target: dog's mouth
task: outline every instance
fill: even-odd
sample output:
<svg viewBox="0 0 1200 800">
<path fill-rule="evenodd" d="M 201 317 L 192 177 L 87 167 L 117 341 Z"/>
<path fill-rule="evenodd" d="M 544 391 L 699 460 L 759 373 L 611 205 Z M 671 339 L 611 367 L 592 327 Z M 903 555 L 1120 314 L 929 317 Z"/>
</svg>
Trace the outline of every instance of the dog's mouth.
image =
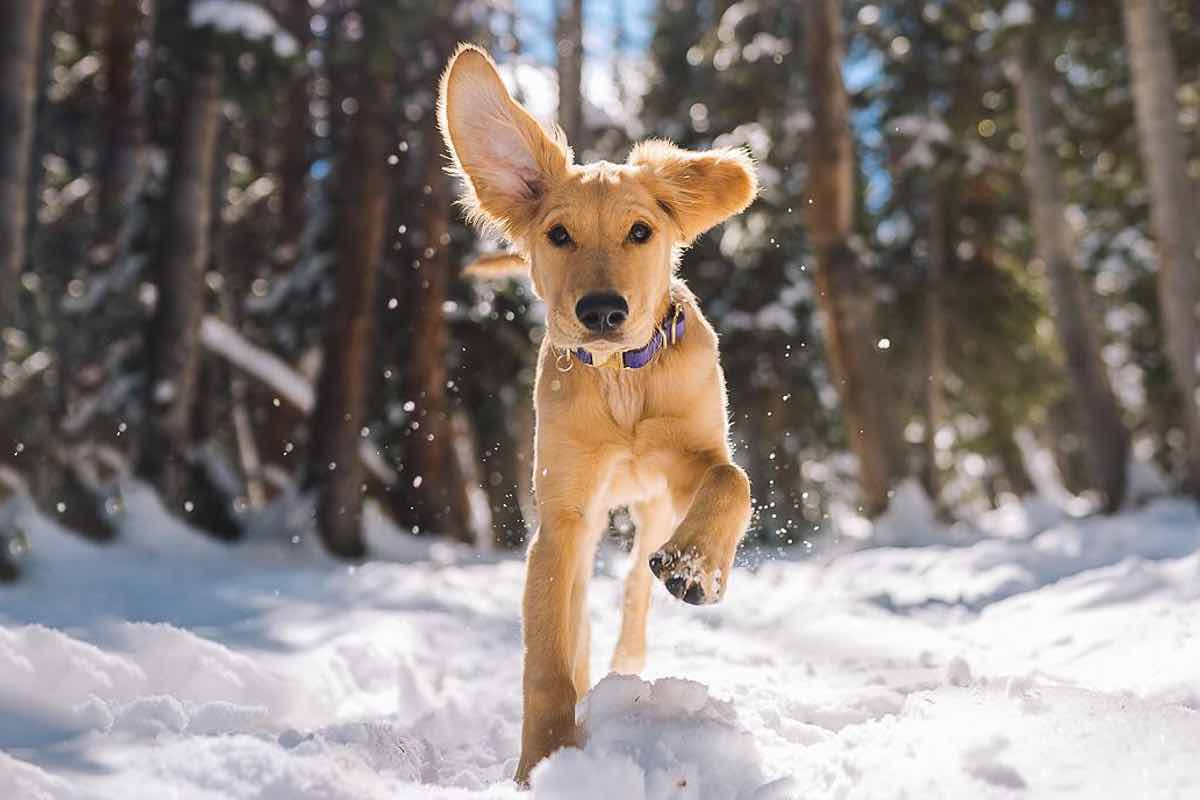
<svg viewBox="0 0 1200 800">
<path fill-rule="evenodd" d="M 597 354 L 603 355 L 638 348 L 645 344 L 653 334 L 653 330 L 646 334 L 643 340 L 639 340 L 640 330 L 622 328 L 616 331 L 611 331 L 581 334 L 570 349 L 582 348 Z"/>
<path fill-rule="evenodd" d="M 625 345 L 626 337 L 619 332 L 613 331 L 614 332 L 596 333 L 587 335 L 581 341 L 581 346 L 590 347 L 598 347 L 606 345 L 617 347 Z"/>
<path fill-rule="evenodd" d="M 610 329 L 598 332 L 589 331 L 578 325 L 561 317 L 552 321 L 547 331 L 551 344 L 557 348 L 568 350 L 584 349 L 601 356 L 637 348 L 644 346 L 654 334 L 654 326 L 639 318 L 632 319 L 617 329 Z"/>
<path fill-rule="evenodd" d="M 598 332 L 592 332 L 572 324 L 551 325 L 548 332 L 551 343 L 557 348 L 571 350 L 582 348 L 597 353 L 604 353 L 622 350 L 631 347 L 628 331 L 623 328 Z"/>
</svg>

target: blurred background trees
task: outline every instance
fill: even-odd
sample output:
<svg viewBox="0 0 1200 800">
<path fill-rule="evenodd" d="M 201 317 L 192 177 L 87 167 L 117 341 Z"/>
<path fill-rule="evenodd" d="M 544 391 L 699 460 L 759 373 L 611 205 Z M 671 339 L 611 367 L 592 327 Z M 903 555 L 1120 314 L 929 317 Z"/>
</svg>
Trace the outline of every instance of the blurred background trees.
<svg viewBox="0 0 1200 800">
<path fill-rule="evenodd" d="M 373 504 L 405 531 L 505 547 L 522 543 L 530 519 L 531 372 L 543 311 L 521 280 L 470 284 L 459 271 L 482 247 L 454 209 L 433 111 L 438 75 L 458 40 L 478 41 L 493 52 L 515 93 L 546 121 L 564 126 L 580 159 L 623 160 L 632 140 L 661 135 L 688 147 L 747 146 L 760 164 L 763 192 L 752 209 L 685 252 L 681 269 L 721 335 L 737 455 L 755 483 L 754 539 L 784 546 L 835 530 L 843 513 L 881 514 L 905 482 L 920 482 L 943 516 L 961 516 L 1052 487 L 1086 495 L 1110 510 L 1156 491 L 1199 491 L 1200 419 L 1197 410 L 1197 185 L 1200 175 L 1200 26 L 1195 5 L 1175 0 L 896 2 L 486 0 L 3 0 L 0 12 L 0 498 L 28 491 L 46 514 L 95 539 L 113 536 L 125 480 L 148 480 L 171 512 L 216 536 L 320 536 L 335 554 L 365 554 L 364 504 Z"/>
</svg>

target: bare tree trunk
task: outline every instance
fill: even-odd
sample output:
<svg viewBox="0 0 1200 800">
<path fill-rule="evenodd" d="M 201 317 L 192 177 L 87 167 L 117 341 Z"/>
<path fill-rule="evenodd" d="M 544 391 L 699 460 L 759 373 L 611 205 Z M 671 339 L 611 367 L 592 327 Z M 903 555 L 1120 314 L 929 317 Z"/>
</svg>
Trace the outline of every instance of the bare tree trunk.
<svg viewBox="0 0 1200 800">
<path fill-rule="evenodd" d="M 842 78 L 843 45 L 840 3 L 835 0 L 811 0 L 806 5 L 805 29 L 808 73 L 814 125 L 809 137 L 809 232 L 816 250 L 818 301 L 825 316 L 825 340 L 832 373 L 841 398 L 849 442 L 859 461 L 859 478 L 866 512 L 874 516 L 887 508 L 889 489 L 903 476 L 902 451 L 884 369 L 876 348 L 877 334 L 873 288 L 850 245 L 854 219 L 855 164 L 848 115 L 848 100 Z"/>
<path fill-rule="evenodd" d="M 583 0 L 556 0 L 555 34 L 557 58 L 557 74 L 559 90 L 559 122 L 570 143 L 577 153 L 581 152 L 587 144 L 583 121 L 581 84 L 582 80 L 583 42 L 582 34 L 583 14 Z"/>
<path fill-rule="evenodd" d="M 26 234 L 29 212 L 28 194 L 35 119 L 35 105 L 38 69 L 38 53 L 45 8 L 43 0 L 0 0 L 0 84 L 0 328 L 21 323 L 19 297 L 21 273 L 24 269 L 27 251 Z"/>
<path fill-rule="evenodd" d="M 316 408 L 311 420 L 309 462 L 305 487 L 316 494 L 317 525 L 326 547 L 336 555 L 355 559 L 366 554 L 361 525 L 365 475 L 358 453 L 365 416 L 370 379 L 369 363 L 375 350 L 376 289 L 387 220 L 389 176 L 384 166 L 392 136 L 387 118 L 392 88 L 361 63 L 353 71 L 358 83 L 358 110 L 348 122 L 346 149 L 341 168 L 335 300 L 327 313 L 322 367 L 317 389 Z"/>
<path fill-rule="evenodd" d="M 982 403 L 1000 463 L 1002 475 L 1009 491 L 1019 497 L 1031 496 L 1035 491 L 1035 487 L 1025 465 L 1016 437 L 1015 423 L 1002 398 L 991 392 L 983 392 L 978 398 Z"/>
<path fill-rule="evenodd" d="M 614 51 L 614 56 L 612 60 L 612 80 L 616 90 L 618 102 L 622 108 L 627 104 L 629 94 L 622 72 L 622 60 L 628 46 L 627 11 L 624 0 L 615 0 L 611 3 L 612 15 L 613 35 L 612 44 Z"/>
<path fill-rule="evenodd" d="M 518 499 L 527 530 L 532 531 L 536 530 L 538 525 L 537 506 L 534 495 L 534 446 L 536 422 L 536 413 L 533 405 L 532 390 L 518 394 L 518 402 L 513 413 L 515 428 L 515 438 L 518 449 L 516 467 Z"/>
<path fill-rule="evenodd" d="M 1187 485 L 1190 492 L 1200 497 L 1200 412 L 1197 408 L 1198 379 L 1196 361 L 1200 338 L 1196 308 L 1200 298 L 1200 261 L 1198 257 L 1197 210 L 1194 188 L 1188 176 L 1184 138 L 1178 122 L 1177 79 L 1165 13 L 1160 0 L 1124 0 L 1125 31 L 1132 62 L 1133 86 L 1141 155 L 1151 191 L 1151 219 L 1158 246 L 1159 270 L 1157 283 L 1166 348 L 1173 380 L 1182 402 L 1182 414 L 1187 436 Z"/>
<path fill-rule="evenodd" d="M 925 487 L 930 497 L 936 501 L 941 491 L 941 471 L 937 462 L 936 436 L 946 419 L 945 384 L 946 348 L 945 281 L 947 262 L 947 248 L 948 242 L 946 196 L 947 189 L 945 182 L 935 177 L 930 186 L 930 221 L 928 235 L 928 276 L 927 309 L 928 370 L 926 392 L 927 429 L 926 433 L 927 465 Z"/>
<path fill-rule="evenodd" d="M 100 223 L 94 259 L 103 262 L 127 249 L 133 216 L 130 212 L 142 185 L 145 170 L 147 131 L 146 106 L 149 89 L 151 56 L 144 57 L 139 68 L 137 50 L 144 28 L 152 27 L 153 7 L 144 17 L 139 0 L 109 0 L 106 14 L 105 67 L 106 83 L 104 121 L 105 125 L 103 151 L 99 172 L 100 194 Z"/>
<path fill-rule="evenodd" d="M 280 161 L 278 168 L 281 184 L 281 230 L 278 240 L 283 268 L 290 268 L 299 252 L 298 244 L 304 229 L 307 216 L 306 203 L 307 180 L 311 162 L 309 152 L 310 136 L 309 91 L 311 71 L 307 63 L 294 65 L 286 86 L 277 134 L 280 141 Z M 306 48 L 311 36 L 311 10 L 307 2 L 288 3 L 285 20 L 288 29 L 301 45 L 302 53 Z"/>
<path fill-rule="evenodd" d="M 519 34 L 518 22 L 519 14 L 515 4 L 508 4 L 499 12 L 503 21 L 504 31 L 510 46 L 508 56 L 514 64 L 520 64 L 523 52 L 523 44 Z M 521 84 L 517 83 L 512 88 L 512 96 L 520 103 L 524 104 L 526 100 Z"/>
<path fill-rule="evenodd" d="M 453 450 L 453 433 L 446 389 L 449 333 L 443 309 L 448 293 L 452 265 L 449 258 L 449 221 L 451 211 L 449 189 L 440 147 L 430 146 L 426 155 L 425 170 L 426 194 L 422 225 L 426 248 L 418 271 L 412 275 L 410 354 L 404 373 L 404 385 L 415 407 L 412 413 L 419 426 L 405 441 L 405 476 L 411 476 L 410 502 L 416 523 L 424 530 L 432 530 L 468 542 L 475 540 L 470 527 L 469 496 Z"/>
<path fill-rule="evenodd" d="M 1050 139 L 1051 96 L 1047 73 L 1032 34 L 1022 43 L 1016 65 L 1020 125 L 1026 144 L 1024 176 L 1032 211 L 1037 257 L 1046 267 L 1057 334 L 1066 359 L 1066 368 L 1073 399 L 1082 423 L 1081 436 L 1107 512 L 1118 510 L 1125 496 L 1129 439 L 1100 354 L 1099 338 L 1089 314 L 1087 293 L 1075 265 L 1074 248 L 1065 219 L 1057 166 Z"/>
<path fill-rule="evenodd" d="M 157 266 L 158 303 L 148 332 L 149 366 L 148 427 L 140 461 L 140 472 L 157 486 L 166 504 L 176 510 L 187 503 L 195 440 L 193 427 L 194 409 L 198 394 L 201 352 L 199 329 L 205 309 L 205 275 L 210 261 L 214 179 L 221 119 L 221 60 L 218 53 L 206 47 L 194 64 L 180 121 L 177 148 L 173 156 L 162 244 Z"/>
<path fill-rule="evenodd" d="M 480 394 L 471 399 L 476 433 L 476 448 L 482 457 L 483 483 L 487 492 L 492 521 L 493 542 L 496 547 L 510 549 L 523 544 L 528 532 L 520 488 L 527 483 L 522 472 L 528 472 L 528 463 L 521 460 L 525 447 L 521 437 L 527 428 L 522 415 L 530 413 L 530 408 L 524 397 L 525 393 L 506 386 L 495 394 Z"/>
</svg>

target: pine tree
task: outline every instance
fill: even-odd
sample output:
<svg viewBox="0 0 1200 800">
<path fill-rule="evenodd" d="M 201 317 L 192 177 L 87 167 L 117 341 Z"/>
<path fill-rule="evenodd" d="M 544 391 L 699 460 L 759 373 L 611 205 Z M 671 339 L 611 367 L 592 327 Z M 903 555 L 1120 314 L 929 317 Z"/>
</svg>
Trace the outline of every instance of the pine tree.
<svg viewBox="0 0 1200 800">
<path fill-rule="evenodd" d="M 558 83 L 558 111 L 559 123 L 575 151 L 581 154 L 587 144 L 583 121 L 582 68 L 584 54 L 583 49 L 583 0 L 555 0 L 555 24 L 556 64 Z"/>
<path fill-rule="evenodd" d="M 1100 347 L 1085 288 L 1077 272 L 1074 248 L 1067 228 L 1056 161 L 1050 142 L 1050 88 L 1045 63 L 1034 32 L 1030 31 L 1021 41 L 1014 69 L 1019 98 L 1021 127 L 1026 144 L 1025 180 L 1030 199 L 1039 262 L 1043 265 L 1048 279 L 1056 329 L 1065 357 L 1065 367 L 1072 391 L 1072 400 L 1084 424 L 1078 433 L 1083 440 L 1106 511 L 1115 512 L 1125 499 L 1129 439 L 1100 354 Z"/>
<path fill-rule="evenodd" d="M 389 185 L 386 165 L 391 139 L 389 112 L 393 90 L 390 77 L 380 66 L 376 49 L 363 44 L 355 49 L 349 46 L 340 70 L 342 106 L 354 109 L 345 126 L 341 152 L 334 299 L 326 314 L 322 365 L 315 408 L 309 430 L 309 455 L 304 487 L 315 496 L 316 522 L 322 539 L 331 553 L 350 558 L 362 557 L 366 551 L 361 525 L 365 474 L 358 454 L 371 386 L 369 364 L 375 349 L 376 291 L 388 217 Z M 369 43 L 377 46 L 378 29 L 369 31 Z"/>
<path fill-rule="evenodd" d="M 1179 397 L 1184 428 L 1188 487 L 1192 493 L 1200 496 L 1200 389 L 1196 363 L 1200 350 L 1200 320 L 1197 316 L 1197 306 L 1200 301 L 1200 243 L 1195 224 L 1197 217 L 1196 186 L 1188 177 L 1184 140 L 1178 124 L 1179 112 L 1176 96 L 1178 83 L 1162 0 L 1124 0 L 1125 31 L 1132 63 L 1134 95 L 1142 164 L 1148 178 L 1152 221 L 1158 248 L 1158 294 L 1170 371 Z"/>
<path fill-rule="evenodd" d="M 178 513 L 191 513 L 198 501 L 193 480 L 197 468 L 194 424 L 201 378 L 201 351 L 199 333 L 207 296 L 205 276 L 210 266 L 212 217 L 218 142 L 222 120 L 222 59 L 209 32 L 199 32 L 194 41 L 178 127 L 178 143 L 172 157 L 164 230 L 156 265 L 157 301 L 146 339 L 149 348 L 147 390 L 148 421 L 138 472 L 158 488 L 167 506 Z"/>
<path fill-rule="evenodd" d="M 38 59 L 45 8 L 44 0 L 5 0 L 0 6 L 0 18 L 6 22 L 0 28 L 0 117 L 4 122 L 0 129 L 0 206 L 4 211 L 0 216 L 0 328 L 20 325 L 21 274 L 25 267 L 27 250 L 26 231 L 30 215 L 28 197 L 34 134 L 34 103 L 37 90 Z"/>
<path fill-rule="evenodd" d="M 895 414 L 887 384 L 888 378 L 876 350 L 879 339 L 875 316 L 874 288 L 862 270 L 850 241 L 854 227 L 855 193 L 856 188 L 854 147 L 849 125 L 848 102 L 842 76 L 842 35 L 841 4 L 830 0 L 816 0 L 807 4 L 805 43 L 814 128 L 809 140 L 808 228 L 817 254 L 817 295 L 825 315 L 825 340 L 833 378 L 840 395 L 850 443 L 857 459 L 864 506 L 869 514 L 878 514 L 887 508 L 890 490 L 905 473 Z"/>
</svg>

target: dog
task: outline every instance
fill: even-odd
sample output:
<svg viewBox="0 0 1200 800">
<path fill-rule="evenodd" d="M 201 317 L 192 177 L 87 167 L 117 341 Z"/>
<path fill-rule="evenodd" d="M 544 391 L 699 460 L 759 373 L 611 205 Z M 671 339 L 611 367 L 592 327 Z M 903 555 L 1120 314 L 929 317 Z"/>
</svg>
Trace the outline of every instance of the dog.
<svg viewBox="0 0 1200 800">
<path fill-rule="evenodd" d="M 612 662 L 614 672 L 633 674 L 645 665 L 647 614 L 653 577 L 661 578 L 672 595 L 694 605 L 718 602 L 726 590 L 737 547 L 749 524 L 752 506 L 750 481 L 730 455 L 726 393 L 715 333 L 677 272 L 680 255 L 700 234 L 747 207 L 757 194 L 754 163 L 743 149 L 690 152 L 658 139 L 636 144 L 626 162 L 577 165 L 561 131 L 548 132 L 509 93 L 486 51 L 461 44 L 446 68 L 440 86 L 438 118 L 469 220 L 499 233 L 513 245 L 513 254 L 490 259 L 494 269 L 526 268 L 546 309 L 546 334 L 540 349 L 535 387 L 534 489 L 540 525 L 529 547 L 523 603 L 523 715 L 521 752 L 515 780 L 526 786 L 532 768 L 556 749 L 576 743 L 575 703 L 589 690 L 590 631 L 585 598 L 597 546 L 613 507 L 628 506 L 636 524 L 633 566 L 625 584 L 622 629 Z"/>
</svg>

